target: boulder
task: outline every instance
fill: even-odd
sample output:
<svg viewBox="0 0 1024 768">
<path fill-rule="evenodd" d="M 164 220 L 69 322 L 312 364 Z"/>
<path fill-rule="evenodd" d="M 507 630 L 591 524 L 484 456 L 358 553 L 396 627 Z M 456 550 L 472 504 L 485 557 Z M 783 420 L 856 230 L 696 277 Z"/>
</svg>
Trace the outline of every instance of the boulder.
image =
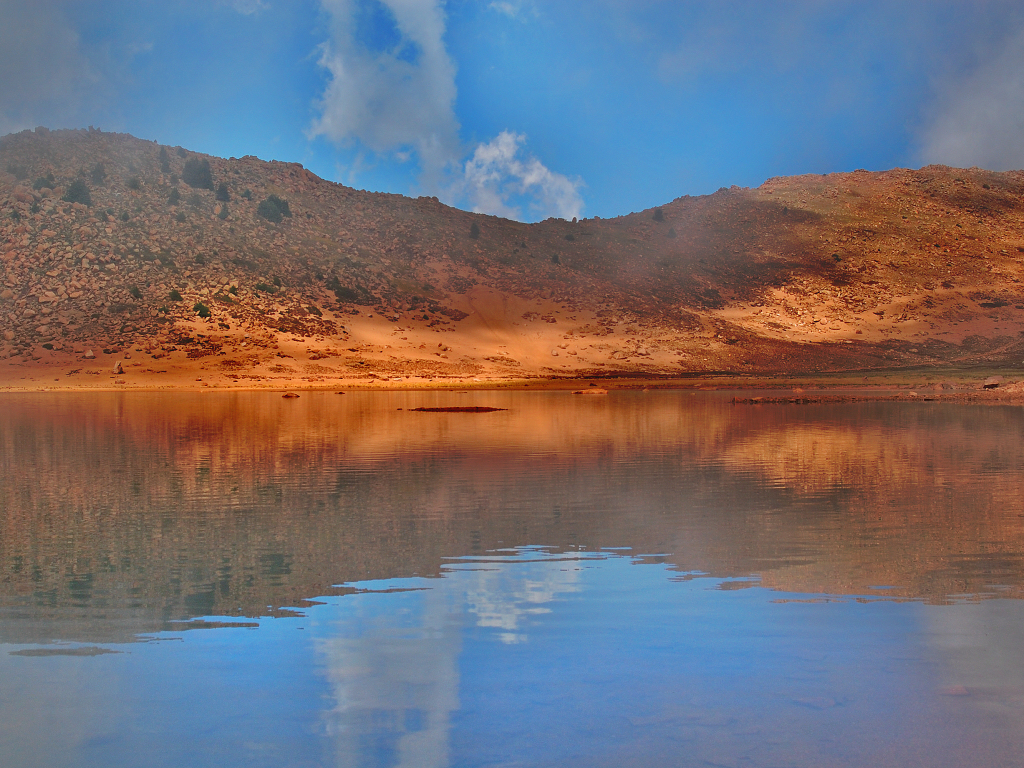
<svg viewBox="0 0 1024 768">
<path fill-rule="evenodd" d="M 89 349 L 85 351 L 84 356 L 85 359 L 95 359 L 95 355 L 91 349 Z"/>
</svg>

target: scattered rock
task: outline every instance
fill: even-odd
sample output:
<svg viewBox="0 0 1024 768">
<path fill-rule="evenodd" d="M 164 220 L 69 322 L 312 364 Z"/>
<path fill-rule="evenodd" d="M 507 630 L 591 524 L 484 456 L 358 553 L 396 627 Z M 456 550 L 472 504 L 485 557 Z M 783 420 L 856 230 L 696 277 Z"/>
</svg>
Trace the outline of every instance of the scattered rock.
<svg viewBox="0 0 1024 768">
<path fill-rule="evenodd" d="M 87 349 L 83 355 L 85 359 L 95 359 L 95 355 L 91 349 Z"/>
<path fill-rule="evenodd" d="M 114 363 L 114 374 L 119 375 L 124 373 L 122 362 L 119 360 Z"/>
<path fill-rule="evenodd" d="M 983 383 L 983 389 L 994 389 L 999 387 L 1003 380 L 1002 376 L 991 376 L 986 379 Z"/>
<path fill-rule="evenodd" d="M 300 398 L 299 394 L 292 392 L 288 392 L 284 394 L 281 397 L 290 399 L 293 398 Z"/>
</svg>

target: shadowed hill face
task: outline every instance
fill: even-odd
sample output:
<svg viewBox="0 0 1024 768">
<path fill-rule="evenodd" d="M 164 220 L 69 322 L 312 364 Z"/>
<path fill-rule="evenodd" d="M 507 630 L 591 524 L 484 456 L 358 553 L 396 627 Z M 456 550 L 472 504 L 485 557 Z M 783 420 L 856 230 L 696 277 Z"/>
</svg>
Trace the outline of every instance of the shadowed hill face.
<svg viewBox="0 0 1024 768">
<path fill-rule="evenodd" d="M 3 137 L 0 147 L 0 362 L 70 366 L 88 350 L 138 351 L 161 366 L 214 357 L 222 377 L 274 378 L 276 367 L 315 377 L 605 375 L 613 373 L 676 375 L 702 371 L 769 372 L 961 364 L 1021 364 L 1024 321 L 1024 174 L 943 168 L 771 179 L 757 189 L 733 188 L 609 220 L 550 220 L 531 225 L 451 209 L 433 199 L 360 192 L 318 178 L 295 164 L 209 157 L 113 133 L 39 130 Z"/>
</svg>

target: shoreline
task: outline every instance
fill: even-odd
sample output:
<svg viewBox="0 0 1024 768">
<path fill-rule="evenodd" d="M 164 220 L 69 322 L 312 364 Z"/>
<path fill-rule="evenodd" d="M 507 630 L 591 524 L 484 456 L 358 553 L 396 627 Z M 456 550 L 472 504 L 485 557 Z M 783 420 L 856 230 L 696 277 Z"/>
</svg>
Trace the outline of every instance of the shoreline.
<svg viewBox="0 0 1024 768">
<path fill-rule="evenodd" d="M 133 370 L 143 364 L 123 359 L 124 373 L 114 374 L 106 362 L 78 359 L 40 363 L 0 365 L 0 393 L 67 392 L 285 392 L 501 390 L 544 391 L 569 391 L 592 388 L 611 391 L 652 390 L 763 392 L 777 393 L 779 397 L 760 397 L 762 403 L 787 399 L 814 400 L 830 392 L 841 397 L 874 398 L 903 394 L 907 399 L 962 399 L 1002 401 L 1024 397 L 1024 370 L 996 368 L 820 372 L 810 373 L 758 373 L 698 372 L 688 375 L 617 373 L 596 376 L 544 375 L 512 377 L 493 373 L 462 377 L 420 376 L 298 377 L 272 377 L 253 374 L 231 375 L 194 366 L 171 364 L 160 370 Z"/>
</svg>

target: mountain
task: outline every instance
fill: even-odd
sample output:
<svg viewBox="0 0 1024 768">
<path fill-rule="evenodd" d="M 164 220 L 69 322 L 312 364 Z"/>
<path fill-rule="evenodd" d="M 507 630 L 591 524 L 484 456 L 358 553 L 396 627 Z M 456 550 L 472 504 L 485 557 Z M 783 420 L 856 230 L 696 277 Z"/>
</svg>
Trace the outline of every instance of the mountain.
<svg viewBox="0 0 1024 768">
<path fill-rule="evenodd" d="M 120 134 L 39 128 L 0 138 L 0 367 L 88 375 L 121 362 L 126 376 L 200 372 L 213 385 L 372 379 L 526 378 L 540 376 L 687 376 L 709 372 L 765 374 L 960 366 L 1024 366 L 1024 173 L 940 167 L 774 178 L 755 189 L 734 187 L 612 219 L 555 220 L 526 224 L 449 208 L 433 198 L 362 192 L 318 178 L 298 164 L 208 156 Z"/>
</svg>

